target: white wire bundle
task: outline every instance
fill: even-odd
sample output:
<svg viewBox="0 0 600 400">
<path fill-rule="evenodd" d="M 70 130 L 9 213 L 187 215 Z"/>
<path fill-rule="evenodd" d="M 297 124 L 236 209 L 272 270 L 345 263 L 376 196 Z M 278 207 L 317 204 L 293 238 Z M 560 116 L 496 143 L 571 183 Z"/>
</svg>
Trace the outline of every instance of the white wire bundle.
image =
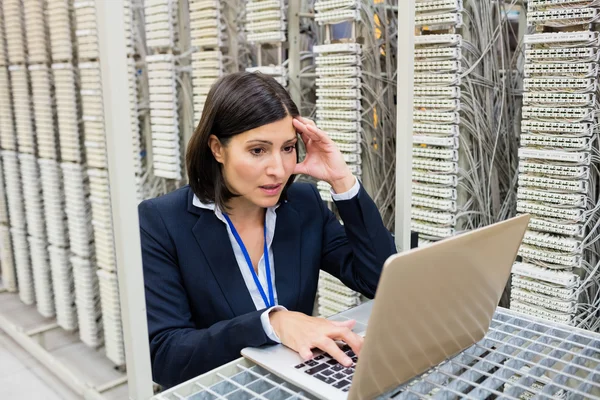
<svg viewBox="0 0 600 400">
<path fill-rule="evenodd" d="M 69 260 L 69 250 L 65 248 L 50 245 L 48 248 L 51 270 L 54 297 L 55 301 L 56 315 L 57 322 L 59 326 L 68 331 L 72 331 L 78 328 L 77 311 L 75 300 L 75 286 L 72 267 Z"/>
<path fill-rule="evenodd" d="M 41 185 L 44 203 L 44 210 L 47 234 L 49 244 L 59 247 L 67 248 L 69 244 L 67 228 L 67 219 L 65 209 L 65 198 L 63 186 L 62 171 L 58 162 L 50 159 L 38 159 L 41 179 Z"/>
<path fill-rule="evenodd" d="M 16 138 L 14 132 L 14 124 L 12 106 L 11 91 L 12 93 L 10 82 L 9 73 L 7 67 L 0 67 L 0 148 L 7 150 L 16 150 Z"/>
<path fill-rule="evenodd" d="M 51 272 L 48 253 L 46 246 L 46 240 L 30 236 L 28 238 L 30 250 L 34 285 L 37 309 L 40 314 L 46 318 L 53 317 L 55 313 L 54 298 L 53 293 Z"/>
<path fill-rule="evenodd" d="M 48 4 L 47 9 L 47 13 L 52 61 L 55 63 L 73 61 L 73 36 L 71 12 L 73 8 L 73 0 L 47 0 Z"/>
<path fill-rule="evenodd" d="M 12 65 L 9 68 L 12 87 L 15 120 L 16 122 L 16 134 L 19 153 L 26 153 L 35 154 L 35 133 L 33 123 L 33 116 L 31 110 L 31 106 L 29 92 L 29 75 L 26 66 Z"/>
<path fill-rule="evenodd" d="M 124 342 L 121 319 L 121 311 L 119 297 L 119 290 L 116 272 L 111 272 L 104 270 L 97 271 L 100 288 L 105 340 L 106 354 L 109 359 L 118 366 L 125 366 L 125 353 Z"/>
<path fill-rule="evenodd" d="M 48 39 L 48 33 L 46 23 L 45 15 L 47 11 L 47 0 L 24 0 L 23 7 L 25 26 L 24 24 L 27 40 L 28 64 L 46 64 L 49 62 Z"/>
<path fill-rule="evenodd" d="M 31 236 L 45 240 L 46 236 L 44 213 L 44 205 L 41 188 L 39 167 L 35 156 L 28 154 L 19 154 L 19 160 L 23 190 L 23 194 L 27 226 L 27 233 Z"/>
<path fill-rule="evenodd" d="M 83 149 L 78 117 L 78 100 L 76 92 L 76 72 L 74 67 L 70 64 L 59 63 L 52 65 L 56 96 L 56 102 L 60 151 L 61 161 L 66 161 L 76 163 L 81 163 L 83 159 Z"/>
<path fill-rule="evenodd" d="M 22 13 L 23 5 L 21 0 L 3 0 L 2 4 L 4 20 L 8 58 L 9 64 L 24 64 L 27 58 L 26 53 L 26 45 L 23 27 L 24 23 Z"/>
<path fill-rule="evenodd" d="M 17 292 L 17 278 L 13 256 L 13 252 L 9 227 L 3 224 L 0 224 L 0 264 L 2 275 L 3 286 L 10 292 Z"/>
<path fill-rule="evenodd" d="M 80 339 L 87 345 L 91 347 L 97 347 L 103 344 L 102 320 L 98 279 L 96 273 L 96 269 L 88 259 L 83 258 L 76 256 L 70 258 L 72 266 L 75 285 L 75 298 L 77 307 L 77 311 Z"/>
<path fill-rule="evenodd" d="M 98 62 L 91 62 L 89 63 L 80 63 L 79 67 L 81 87 L 82 115 L 84 126 L 84 143 L 87 165 L 92 168 L 107 168 L 106 142 L 103 105 L 101 76 L 100 73 L 100 66 Z"/>
<path fill-rule="evenodd" d="M 35 120 L 37 149 L 40 158 L 54 159 L 58 159 L 58 147 L 54 116 L 53 95 L 51 91 L 52 81 L 51 70 L 45 65 L 30 65 L 29 69 L 31 80 L 33 107 Z"/>
<path fill-rule="evenodd" d="M 84 166 L 78 164 L 68 163 L 62 163 L 61 166 L 63 174 L 63 178 L 65 194 L 65 209 L 67 216 L 70 248 L 73 253 L 82 258 L 89 259 L 93 254 L 91 215 L 91 208 L 89 202 L 89 185 L 86 172 Z"/>
<path fill-rule="evenodd" d="M 25 231 L 17 228 L 10 228 L 14 253 L 14 258 L 18 283 L 19 297 L 24 304 L 32 305 L 36 302 L 35 295 L 33 276 L 30 259 L 30 251 L 26 233 Z"/>
</svg>

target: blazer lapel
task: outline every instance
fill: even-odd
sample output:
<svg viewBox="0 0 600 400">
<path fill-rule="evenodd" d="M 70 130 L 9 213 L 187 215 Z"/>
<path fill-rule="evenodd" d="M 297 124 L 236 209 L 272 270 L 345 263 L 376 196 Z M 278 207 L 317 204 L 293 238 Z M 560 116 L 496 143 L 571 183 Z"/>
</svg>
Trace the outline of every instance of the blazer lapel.
<svg viewBox="0 0 600 400">
<path fill-rule="evenodd" d="M 205 256 L 209 266 L 221 290 L 231 309 L 234 316 L 242 315 L 256 310 L 254 303 L 246 286 L 237 263 L 226 228 L 223 222 L 218 219 L 211 210 L 199 210 L 201 215 L 191 231 Z"/>
<path fill-rule="evenodd" d="M 299 214 L 287 202 L 282 204 L 277 210 L 277 219 L 274 237 L 272 245 L 273 251 L 275 274 L 275 281 L 278 298 L 278 303 L 291 310 L 296 310 L 298 306 L 298 300 L 300 292 L 301 272 L 301 245 L 302 231 Z"/>
</svg>

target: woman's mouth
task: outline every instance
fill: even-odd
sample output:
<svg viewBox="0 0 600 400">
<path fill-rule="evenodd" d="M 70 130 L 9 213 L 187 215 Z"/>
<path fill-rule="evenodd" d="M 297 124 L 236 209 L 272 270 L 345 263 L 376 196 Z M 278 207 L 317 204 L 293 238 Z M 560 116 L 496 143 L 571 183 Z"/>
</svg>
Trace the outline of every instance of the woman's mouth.
<svg viewBox="0 0 600 400">
<path fill-rule="evenodd" d="M 279 192 L 282 186 L 282 184 L 274 184 L 272 185 L 266 185 L 260 186 L 260 189 L 266 194 L 271 196 L 273 195 L 277 195 Z"/>
</svg>

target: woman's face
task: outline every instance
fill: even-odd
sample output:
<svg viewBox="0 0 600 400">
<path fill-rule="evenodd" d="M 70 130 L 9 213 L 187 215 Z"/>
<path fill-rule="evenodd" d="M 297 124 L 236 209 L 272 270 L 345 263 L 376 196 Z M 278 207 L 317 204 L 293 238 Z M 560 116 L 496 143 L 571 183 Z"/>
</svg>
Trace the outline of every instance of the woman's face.
<svg viewBox="0 0 600 400">
<path fill-rule="evenodd" d="M 292 123 L 293 119 L 290 115 L 283 119 L 239 134 L 230 139 L 226 146 L 222 145 L 216 137 L 212 136 L 210 142 L 211 149 L 217 161 L 223 165 L 223 174 L 229 189 L 251 203 L 264 208 L 276 205 L 279 200 L 282 191 L 289 178 L 293 173 L 297 161 L 295 147 L 298 139 Z"/>
</svg>

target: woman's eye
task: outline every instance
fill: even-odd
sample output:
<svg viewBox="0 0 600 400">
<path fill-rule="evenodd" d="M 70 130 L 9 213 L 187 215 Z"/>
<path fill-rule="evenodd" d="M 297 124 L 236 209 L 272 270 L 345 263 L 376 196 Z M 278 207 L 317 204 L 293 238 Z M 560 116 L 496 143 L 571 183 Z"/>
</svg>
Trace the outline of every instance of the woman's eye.
<svg viewBox="0 0 600 400">
<path fill-rule="evenodd" d="M 251 154 L 255 155 L 257 156 L 262 154 L 264 150 L 261 148 L 250 149 Z"/>
<path fill-rule="evenodd" d="M 294 151 L 295 150 L 295 146 L 288 146 L 284 148 L 284 151 L 288 153 L 290 153 Z"/>
</svg>

